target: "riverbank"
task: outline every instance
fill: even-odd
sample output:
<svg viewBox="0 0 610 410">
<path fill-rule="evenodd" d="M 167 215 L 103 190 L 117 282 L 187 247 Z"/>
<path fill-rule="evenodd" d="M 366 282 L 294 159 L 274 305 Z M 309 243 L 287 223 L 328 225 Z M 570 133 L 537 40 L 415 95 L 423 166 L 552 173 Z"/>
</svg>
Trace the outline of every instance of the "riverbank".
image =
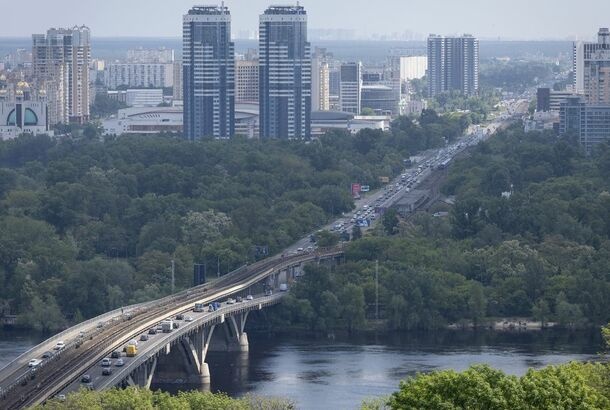
<svg viewBox="0 0 610 410">
<path fill-rule="evenodd" d="M 349 335 L 337 332 L 333 338 L 315 335 L 310 332 L 258 332 L 248 329 L 250 348 L 248 354 L 209 352 L 206 360 L 209 364 L 213 392 L 225 392 L 236 398 L 249 394 L 265 397 L 285 397 L 294 401 L 300 410 L 357 409 L 365 398 L 386 396 L 397 390 L 400 381 L 417 374 L 446 369 L 464 370 L 473 364 L 486 364 L 512 375 L 524 375 L 528 369 L 575 361 L 590 361 L 599 359 L 597 352 L 602 350 L 602 339 L 599 331 L 571 331 L 556 329 L 546 329 L 539 332 L 502 332 L 482 329 L 472 330 L 440 330 L 432 332 L 387 332 Z M 36 335 L 0 332 L 0 363 L 9 361 L 38 342 Z M 175 390 L 195 390 L 198 386 L 174 386 Z"/>
</svg>

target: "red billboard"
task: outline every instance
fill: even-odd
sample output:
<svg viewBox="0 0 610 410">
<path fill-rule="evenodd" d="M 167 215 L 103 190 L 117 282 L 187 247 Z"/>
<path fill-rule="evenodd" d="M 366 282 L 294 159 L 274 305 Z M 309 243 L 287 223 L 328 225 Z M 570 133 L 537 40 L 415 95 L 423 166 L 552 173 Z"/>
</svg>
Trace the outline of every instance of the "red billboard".
<svg viewBox="0 0 610 410">
<path fill-rule="evenodd" d="M 352 194 L 354 197 L 358 197 L 360 196 L 361 188 L 361 184 L 357 183 L 352 183 L 351 188 L 352 186 Z"/>
</svg>

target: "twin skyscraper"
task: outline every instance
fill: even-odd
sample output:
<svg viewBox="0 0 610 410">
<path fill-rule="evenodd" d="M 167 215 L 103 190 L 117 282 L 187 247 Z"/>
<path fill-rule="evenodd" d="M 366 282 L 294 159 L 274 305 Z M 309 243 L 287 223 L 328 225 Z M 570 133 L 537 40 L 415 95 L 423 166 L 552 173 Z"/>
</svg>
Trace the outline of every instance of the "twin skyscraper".
<svg viewBox="0 0 610 410">
<path fill-rule="evenodd" d="M 270 6 L 259 18 L 259 86 L 260 138 L 302 139 L 310 137 L 311 95 L 311 55 L 310 44 L 307 40 L 307 17 L 305 9 L 298 4 L 294 6 Z M 231 36 L 231 16 L 228 8 L 223 4 L 219 6 L 195 6 L 183 17 L 183 49 L 184 129 L 185 137 L 192 140 L 207 138 L 223 139 L 232 137 L 235 133 L 235 51 Z"/>
</svg>

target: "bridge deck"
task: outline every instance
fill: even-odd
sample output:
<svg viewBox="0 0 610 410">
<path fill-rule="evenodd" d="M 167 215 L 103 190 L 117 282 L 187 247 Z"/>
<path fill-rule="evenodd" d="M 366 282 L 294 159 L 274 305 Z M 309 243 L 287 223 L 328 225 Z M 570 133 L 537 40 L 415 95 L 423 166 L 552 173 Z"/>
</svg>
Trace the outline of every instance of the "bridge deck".
<svg viewBox="0 0 610 410">
<path fill-rule="evenodd" d="M 4 388 L 0 404 L 7 408 L 17 408 L 37 404 L 60 391 L 75 380 L 79 375 L 131 339 L 136 337 L 154 323 L 191 309 L 194 303 L 207 303 L 236 294 L 280 271 L 306 263 L 342 255 L 342 247 L 331 249 L 322 249 L 312 253 L 273 257 L 239 269 L 218 279 L 213 283 L 196 287 L 160 300 L 126 308 L 123 314 L 116 310 L 69 329 L 37 346 L 24 354 L 0 371 L 0 388 Z M 33 372 L 26 366 L 29 360 L 51 350 L 58 340 L 66 340 L 66 348 L 50 359 L 45 360 L 40 367 Z M 85 336 L 82 340 L 78 336 L 81 331 Z M 103 323 L 102 327 L 98 328 L 99 321 Z"/>
</svg>

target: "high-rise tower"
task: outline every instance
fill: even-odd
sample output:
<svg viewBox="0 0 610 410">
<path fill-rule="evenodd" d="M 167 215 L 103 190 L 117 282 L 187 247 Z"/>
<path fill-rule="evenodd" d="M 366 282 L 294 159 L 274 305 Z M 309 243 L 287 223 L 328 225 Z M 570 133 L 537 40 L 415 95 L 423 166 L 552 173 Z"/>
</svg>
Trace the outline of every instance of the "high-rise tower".
<svg viewBox="0 0 610 410">
<path fill-rule="evenodd" d="M 478 92 L 479 84 L 479 40 L 470 35 L 465 35 L 461 37 L 446 37 L 434 35 L 430 35 L 428 39 L 428 85 L 429 97 L 454 90 L 458 90 L 465 95 L 473 95 Z"/>
<path fill-rule="evenodd" d="M 231 16 L 228 8 L 223 5 L 217 6 L 194 6 L 183 18 L 183 88 L 184 110 L 184 134 L 186 138 L 193 140 L 209 137 L 222 139 L 234 136 L 235 84 L 235 67 L 234 44 L 231 40 Z"/>
<path fill-rule="evenodd" d="M 90 29 L 85 26 L 75 27 L 68 29 L 49 29 L 46 34 L 33 34 L 32 60 L 33 75 L 39 89 L 46 91 L 48 97 L 49 113 L 49 123 L 52 125 L 69 122 L 83 124 L 89 120 L 89 65 L 91 60 Z"/>
<path fill-rule="evenodd" d="M 310 137 L 311 91 L 311 58 L 310 44 L 307 40 L 307 15 L 305 9 L 298 4 L 294 6 L 271 6 L 260 16 L 259 37 L 259 94 L 260 116 L 260 134 L 262 138 L 282 138 L 297 139 Z"/>
</svg>

